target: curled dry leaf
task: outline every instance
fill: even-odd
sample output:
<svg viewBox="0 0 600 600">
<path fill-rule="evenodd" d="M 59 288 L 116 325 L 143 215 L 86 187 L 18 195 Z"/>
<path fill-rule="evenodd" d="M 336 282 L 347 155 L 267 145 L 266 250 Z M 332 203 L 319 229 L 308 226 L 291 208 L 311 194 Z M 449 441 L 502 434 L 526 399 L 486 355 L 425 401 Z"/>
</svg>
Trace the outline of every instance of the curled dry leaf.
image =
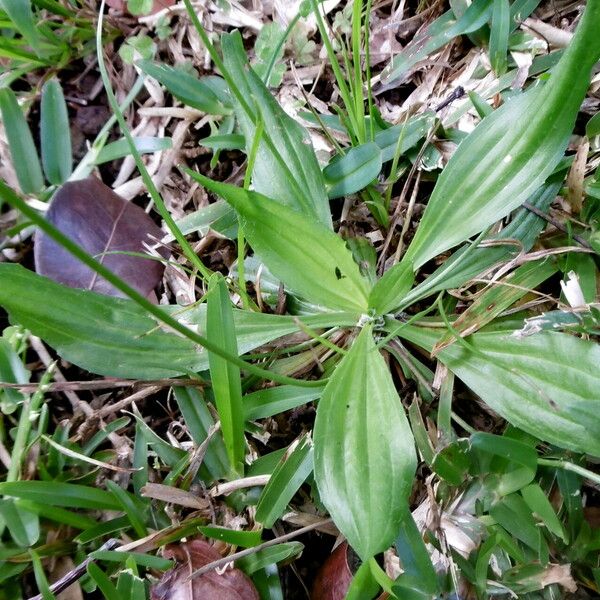
<svg viewBox="0 0 600 600">
<path fill-rule="evenodd" d="M 160 581 L 151 588 L 151 600 L 259 600 L 259 595 L 251 580 L 241 570 L 234 568 L 228 568 L 223 572 L 214 570 L 188 581 L 188 577 L 193 571 L 222 558 L 219 552 L 210 544 L 197 538 L 187 543 L 168 545 L 163 553 L 166 558 L 178 560 L 179 565 L 173 569 L 164 573 Z"/>
<path fill-rule="evenodd" d="M 141 208 L 124 200 L 94 176 L 83 180 L 67 182 L 55 194 L 46 215 L 47 220 L 138 291 L 147 297 L 160 281 L 164 268 L 161 262 L 121 253 L 126 252 L 145 253 L 144 242 L 151 245 L 163 235 L 161 230 Z M 39 229 L 35 238 L 35 266 L 38 273 L 70 287 L 88 289 L 105 295 L 120 296 L 124 295 Z"/>
</svg>

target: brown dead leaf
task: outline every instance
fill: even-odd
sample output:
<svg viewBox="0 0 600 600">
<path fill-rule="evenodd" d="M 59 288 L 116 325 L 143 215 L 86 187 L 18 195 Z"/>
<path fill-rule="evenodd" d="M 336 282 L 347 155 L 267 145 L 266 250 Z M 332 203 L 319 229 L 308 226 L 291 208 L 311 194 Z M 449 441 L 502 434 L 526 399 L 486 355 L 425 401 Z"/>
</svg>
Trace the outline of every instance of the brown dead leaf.
<svg viewBox="0 0 600 600">
<path fill-rule="evenodd" d="M 350 585 L 353 575 L 350 568 L 347 555 L 348 549 L 348 545 L 344 542 L 338 546 L 325 562 L 318 573 L 313 586 L 311 597 L 312 600 L 344 600 L 347 591 Z"/>
<path fill-rule="evenodd" d="M 223 573 L 214 570 L 188 581 L 189 575 L 194 571 L 210 563 L 222 558 L 219 552 L 210 544 L 197 538 L 187 543 L 173 544 L 166 547 L 164 553 L 165 558 L 174 559 L 180 564 L 175 568 L 164 573 L 160 581 L 151 588 L 151 600 L 259 600 L 258 592 L 250 579 L 241 570 L 234 568 L 226 569 Z"/>
<path fill-rule="evenodd" d="M 584 195 L 584 180 L 588 154 L 590 147 L 589 141 L 587 137 L 583 137 L 577 147 L 575 158 L 571 167 L 567 178 L 568 196 L 569 203 L 574 213 L 577 214 L 581 213 Z"/>
</svg>

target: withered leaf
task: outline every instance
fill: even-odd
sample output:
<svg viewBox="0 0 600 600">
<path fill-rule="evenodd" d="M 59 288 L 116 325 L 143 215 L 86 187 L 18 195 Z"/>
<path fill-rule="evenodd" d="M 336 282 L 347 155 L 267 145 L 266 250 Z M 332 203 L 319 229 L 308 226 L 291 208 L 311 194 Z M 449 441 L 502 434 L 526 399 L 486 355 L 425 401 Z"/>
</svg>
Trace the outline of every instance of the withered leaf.
<svg viewBox="0 0 600 600">
<path fill-rule="evenodd" d="M 148 296 L 160 281 L 165 266 L 159 261 L 114 252 L 146 252 L 143 242 L 152 245 L 163 236 L 162 231 L 141 208 L 123 199 L 95 177 L 65 183 L 52 198 L 46 217 L 52 224 L 142 294 Z M 38 230 L 35 237 L 35 264 L 37 272 L 67 286 L 91 290 L 106 295 L 119 296 L 123 294 L 81 262 L 42 231 Z"/>
<path fill-rule="evenodd" d="M 348 545 L 345 541 L 337 547 L 327 559 L 319 571 L 314 583 L 311 596 L 311 600 L 344 600 L 353 576 L 348 560 Z"/>
<path fill-rule="evenodd" d="M 224 573 L 214 570 L 188 581 L 188 577 L 193 571 L 223 557 L 211 544 L 199 539 L 195 539 L 187 543 L 169 545 L 165 548 L 164 557 L 176 560 L 180 564 L 175 568 L 165 573 L 159 582 L 151 588 L 151 600 L 259 600 L 259 595 L 251 580 L 240 570 L 236 568 L 227 568 Z"/>
</svg>

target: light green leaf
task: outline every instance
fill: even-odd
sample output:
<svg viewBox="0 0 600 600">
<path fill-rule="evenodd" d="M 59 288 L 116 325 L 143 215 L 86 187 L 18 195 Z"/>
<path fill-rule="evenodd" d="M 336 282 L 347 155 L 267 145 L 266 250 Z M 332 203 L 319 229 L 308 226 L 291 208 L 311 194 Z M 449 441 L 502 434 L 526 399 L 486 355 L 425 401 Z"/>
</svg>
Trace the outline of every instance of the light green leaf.
<svg viewBox="0 0 600 600">
<path fill-rule="evenodd" d="M 251 575 L 260 569 L 274 563 L 289 559 L 300 554 L 304 547 L 302 543 L 295 541 L 272 546 L 260 551 L 241 558 L 236 561 L 236 566 L 243 570 L 247 575 Z"/>
<path fill-rule="evenodd" d="M 243 467 L 245 450 L 244 421 L 240 373 L 240 369 L 223 358 L 209 352 L 209 360 L 212 388 L 219 417 L 225 445 L 231 466 L 236 472 L 243 473 Z M 234 355 L 238 355 L 238 350 L 231 303 L 225 281 L 221 274 L 215 273 L 209 281 L 209 291 L 207 303 L 207 338 L 217 342 L 219 346 Z"/>
<path fill-rule="evenodd" d="M 152 77 L 167 88 L 170 93 L 186 105 L 206 113 L 216 115 L 226 115 L 231 113 L 231 108 L 223 104 L 216 92 L 211 89 L 211 85 L 179 68 L 171 67 L 165 64 L 154 63 L 149 60 L 139 60 L 136 64 L 143 72 Z"/>
<path fill-rule="evenodd" d="M 69 120 L 67 108 L 60 83 L 53 79 L 46 82 L 42 89 L 40 124 L 40 133 L 42 160 L 45 175 L 49 182 L 55 185 L 59 185 L 67 181 L 72 171 L 72 153 Z"/>
<path fill-rule="evenodd" d="M 277 519 L 281 517 L 291 499 L 313 470 L 313 446 L 308 433 L 291 444 L 282 460 L 275 469 L 268 483 L 264 488 L 256 508 L 256 520 L 266 528 L 271 528 Z"/>
<path fill-rule="evenodd" d="M 456 343 L 439 353 L 438 358 L 445 364 L 493 409 L 510 423 L 539 438 L 564 448 L 600 456 L 600 422 L 597 417 L 600 407 L 598 392 L 598 365 L 600 361 L 600 348 L 597 344 L 563 333 L 543 332 L 526 337 L 517 337 L 510 331 L 482 331 L 469 337 L 468 342 L 472 350 Z M 398 334 L 430 351 L 439 338 L 439 333 L 430 329 L 404 326 Z"/>
<path fill-rule="evenodd" d="M 244 396 L 243 400 L 246 419 L 259 419 L 269 417 L 291 409 L 315 400 L 319 399 L 322 393 L 322 389 L 318 388 L 313 388 L 297 387 L 289 385 L 265 388 L 251 393 Z"/>
<path fill-rule="evenodd" d="M 357 192 L 364 188 L 377 178 L 382 168 L 382 157 L 380 147 L 374 142 L 370 142 L 349 149 L 346 154 L 332 161 L 323 171 L 324 178 L 327 186 L 329 198 L 337 198 Z"/>
<path fill-rule="evenodd" d="M 600 38 L 597 34 L 597 25 L 600 20 L 600 1 L 589 2 L 571 43 L 553 71 L 549 81 L 509 101 L 481 122 L 476 128 L 459 146 L 439 178 L 404 260 L 416 269 L 435 256 L 485 229 L 523 203 L 543 182 L 552 172 L 562 157 L 582 101 L 588 89 L 590 70 L 600 56 Z"/>
<path fill-rule="evenodd" d="M 405 123 L 400 123 L 377 133 L 374 140 L 381 150 L 382 161 L 386 162 L 393 159 L 398 147 L 401 155 L 414 146 L 427 135 L 435 121 L 436 117 L 435 113 L 427 112 L 411 118 Z"/>
<path fill-rule="evenodd" d="M 131 155 L 131 150 L 127 139 L 121 139 L 108 144 L 101 149 L 94 161 L 94 164 L 98 165 Z M 135 146 L 140 154 L 152 153 L 165 150 L 172 148 L 172 139 L 168 137 L 138 137 L 134 139 Z"/>
<path fill-rule="evenodd" d="M 496 75 L 500 76 L 506 71 L 507 63 L 508 39 L 510 31 L 511 18 L 509 0 L 494 0 L 493 6 L 490 33 L 489 48 L 490 61 L 493 69 Z"/>
<path fill-rule="evenodd" d="M 12 320 L 17 321 L 50 344 L 63 358 L 92 372 L 109 376 L 139 379 L 155 379 L 208 369 L 208 357 L 206 351 L 184 338 L 159 328 L 157 322 L 131 301 L 65 287 L 15 264 L 0 264 L 0 305 L 8 311 Z M 283 336 L 300 330 L 294 317 L 273 315 L 234 310 L 239 352 L 244 353 Z M 355 313 L 332 313 L 298 318 L 309 327 L 350 326 L 356 323 L 359 315 Z M 206 332 L 206 306 L 184 309 L 179 306 L 165 307 L 166 311 L 173 312 L 181 322 L 198 327 L 201 332 Z"/>
<path fill-rule="evenodd" d="M 388 547 L 398 534 L 403 516 L 407 508 L 407 500 L 416 466 L 416 456 L 411 432 L 387 365 L 375 345 L 370 327 L 365 327 L 335 370 L 326 387 L 318 407 L 314 431 L 315 455 L 315 477 L 321 498 L 337 526 L 364 561 Z"/>
<path fill-rule="evenodd" d="M 49 505 L 75 508 L 99 510 L 119 510 L 120 506 L 111 494 L 103 490 L 78 484 L 64 483 L 56 481 L 20 481 L 16 482 L 0 482 L 0 494 L 19 498 Z"/>
<path fill-rule="evenodd" d="M 10 88 L 1 88 L 0 93 L 0 111 L 8 142 L 13 166 L 22 191 L 26 194 L 34 194 L 40 191 L 44 185 L 44 181 L 40 164 L 34 141 L 26 120 L 14 94 Z"/>
<path fill-rule="evenodd" d="M 259 193 L 245 190 L 232 185 L 215 182 L 188 169 L 189 174 L 208 189 L 221 196 L 232 205 L 242 218 L 246 238 L 271 272 L 294 291 L 316 303 L 331 309 L 365 312 L 367 307 L 368 286 L 350 252 L 340 238 L 324 226 L 305 215 L 280 204 Z"/>
<path fill-rule="evenodd" d="M 254 190 L 280 202 L 331 228 L 332 224 L 328 199 L 322 173 L 318 163 L 307 131 L 284 111 L 255 72 L 248 66 L 246 55 L 239 31 L 221 37 L 224 62 L 246 102 L 246 107 L 234 100 L 235 113 L 246 142 L 246 153 L 250 154 L 256 131 L 256 125 L 260 120 L 265 130 L 257 151 L 252 176 Z"/>
<path fill-rule="evenodd" d="M 40 40 L 37 26 L 34 19 L 30 0 L 0 0 L 0 6 L 4 12 L 8 15 L 10 21 L 23 36 L 35 51 L 40 54 Z"/>
<path fill-rule="evenodd" d="M 36 544 L 38 540 L 40 532 L 39 519 L 37 515 L 21 507 L 17 506 L 14 500 L 10 499 L 0 499 L 0 517 L 7 527 L 13 542 L 19 546 L 27 548 Z"/>
</svg>

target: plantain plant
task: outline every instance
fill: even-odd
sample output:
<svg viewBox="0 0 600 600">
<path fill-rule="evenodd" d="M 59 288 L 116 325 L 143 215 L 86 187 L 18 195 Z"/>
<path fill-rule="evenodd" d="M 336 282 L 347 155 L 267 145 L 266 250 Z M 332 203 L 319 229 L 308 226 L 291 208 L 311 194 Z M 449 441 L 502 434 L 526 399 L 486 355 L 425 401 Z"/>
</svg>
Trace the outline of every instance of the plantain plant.
<svg viewBox="0 0 600 600">
<path fill-rule="evenodd" d="M 237 289 L 242 297 L 254 263 L 261 262 L 265 279 L 283 283 L 293 315 L 265 315 L 250 305 L 233 309 L 223 277 L 204 272 L 208 301 L 184 309 L 154 305 L 37 214 L 5 184 L 0 184 L 0 196 L 130 299 L 124 300 L 66 288 L 15 265 L 0 264 L 0 302 L 14 321 L 49 343 L 63 358 L 100 375 L 146 379 L 208 373 L 221 426 L 220 447 L 209 455 L 209 480 L 249 476 L 245 434 L 251 419 L 270 416 L 311 401 L 318 401 L 312 440 L 306 435 L 278 463 L 258 502 L 257 518 L 266 528 L 280 518 L 297 490 L 313 472 L 316 496 L 365 565 L 349 594 L 362 598 L 374 581 L 405 597 L 430 597 L 439 591 L 437 584 L 410 579 L 432 567 L 411 572 L 409 552 L 420 553 L 423 543 L 407 508 L 419 457 L 445 482 L 460 485 L 472 459 L 498 475 L 494 494 L 479 500 L 494 522 L 493 541 L 501 539 L 500 525 L 512 532 L 511 515 L 534 510 L 544 514 L 543 524 L 566 543 L 568 538 L 535 479 L 538 464 L 577 469 L 575 464 L 537 458 L 536 440 L 579 454 L 600 457 L 600 432 L 597 366 L 600 362 L 599 345 L 570 331 L 568 325 L 522 332 L 526 312 L 503 318 L 503 312 L 560 271 L 555 257 L 529 255 L 458 316 L 444 294 L 517 255 L 514 245 L 528 253 L 545 223 L 523 203 L 543 213 L 558 191 L 565 177 L 564 154 L 600 52 L 600 0 L 590 0 L 569 46 L 550 73 L 488 115 L 458 147 L 438 179 L 412 241 L 399 262 L 377 278 L 369 247 L 335 233 L 329 202 L 333 170 L 322 172 L 304 129 L 282 111 L 258 75 L 248 66 L 239 32 L 221 38 L 222 58 L 216 53 L 187 1 L 189 13 L 228 87 L 228 95 L 209 97 L 225 119 L 234 114 L 248 159 L 248 175 L 244 187 L 217 182 L 186 167 L 182 172 L 225 201 L 235 215 L 238 244 Z M 451 424 L 454 375 L 511 425 L 507 437 L 473 433 L 466 444 L 453 434 Z M 330 352 L 320 379 L 290 378 L 285 359 L 260 353 L 260 365 L 247 354 L 300 329 Z M 415 403 L 406 415 L 387 357 L 397 359 L 404 373 L 418 381 L 423 395 L 431 394 L 431 373 L 418 354 L 434 355 L 446 369 L 439 392 L 436 440 L 429 435 Z M 136 502 L 112 488 L 92 506 L 122 507 L 139 537 L 146 533 L 145 525 L 135 518 Z M 372 558 L 394 544 L 407 570 L 396 582 L 387 581 Z M 482 27 L 481 14 L 501 20 L 500 9 L 473 2 L 481 13 L 466 15 L 456 32 L 471 33 Z M 184 416 L 206 405 L 185 387 L 176 386 L 176 397 Z M 145 440 L 170 467 L 186 460 L 146 432 Z M 485 579 L 491 551 L 481 550 L 473 579 L 481 598 L 487 591 Z M 542 555 L 549 549 L 538 531 L 525 528 L 519 539 Z M 30 482 L 0 483 L 0 491 L 19 498 L 35 491 Z M 68 173 L 48 156 L 43 163 L 51 183 L 63 181 Z M 466 241 L 428 277 L 418 277 L 431 260 Z M 141 67 L 177 87 L 172 72 L 146 63 Z M 436 118 L 414 121 L 415 145 Z M 491 226 L 512 214 L 512 220 L 498 235 L 486 237 Z M 503 71 L 502 44 L 494 39 L 494 66 Z M 378 145 L 362 124 L 356 142 Z M 352 103 L 351 121 L 361 121 L 364 104 Z M 365 169 L 362 157 L 366 185 L 372 181 L 372 163 Z M 399 129 L 396 133 L 398 152 L 406 149 Z M 140 155 L 127 131 L 123 130 L 137 159 Z M 358 74 L 351 90 L 356 94 L 363 82 Z M 423 301 L 437 293 L 437 298 L 419 312 Z M 187 82 L 179 97 L 194 92 Z M 279 383 L 275 388 L 258 385 L 260 381 Z M 244 257 L 246 241 L 255 255 Z M 363 3 L 356 2 L 358 22 Z M 593 306 L 582 309 L 593 317 Z"/>
</svg>

